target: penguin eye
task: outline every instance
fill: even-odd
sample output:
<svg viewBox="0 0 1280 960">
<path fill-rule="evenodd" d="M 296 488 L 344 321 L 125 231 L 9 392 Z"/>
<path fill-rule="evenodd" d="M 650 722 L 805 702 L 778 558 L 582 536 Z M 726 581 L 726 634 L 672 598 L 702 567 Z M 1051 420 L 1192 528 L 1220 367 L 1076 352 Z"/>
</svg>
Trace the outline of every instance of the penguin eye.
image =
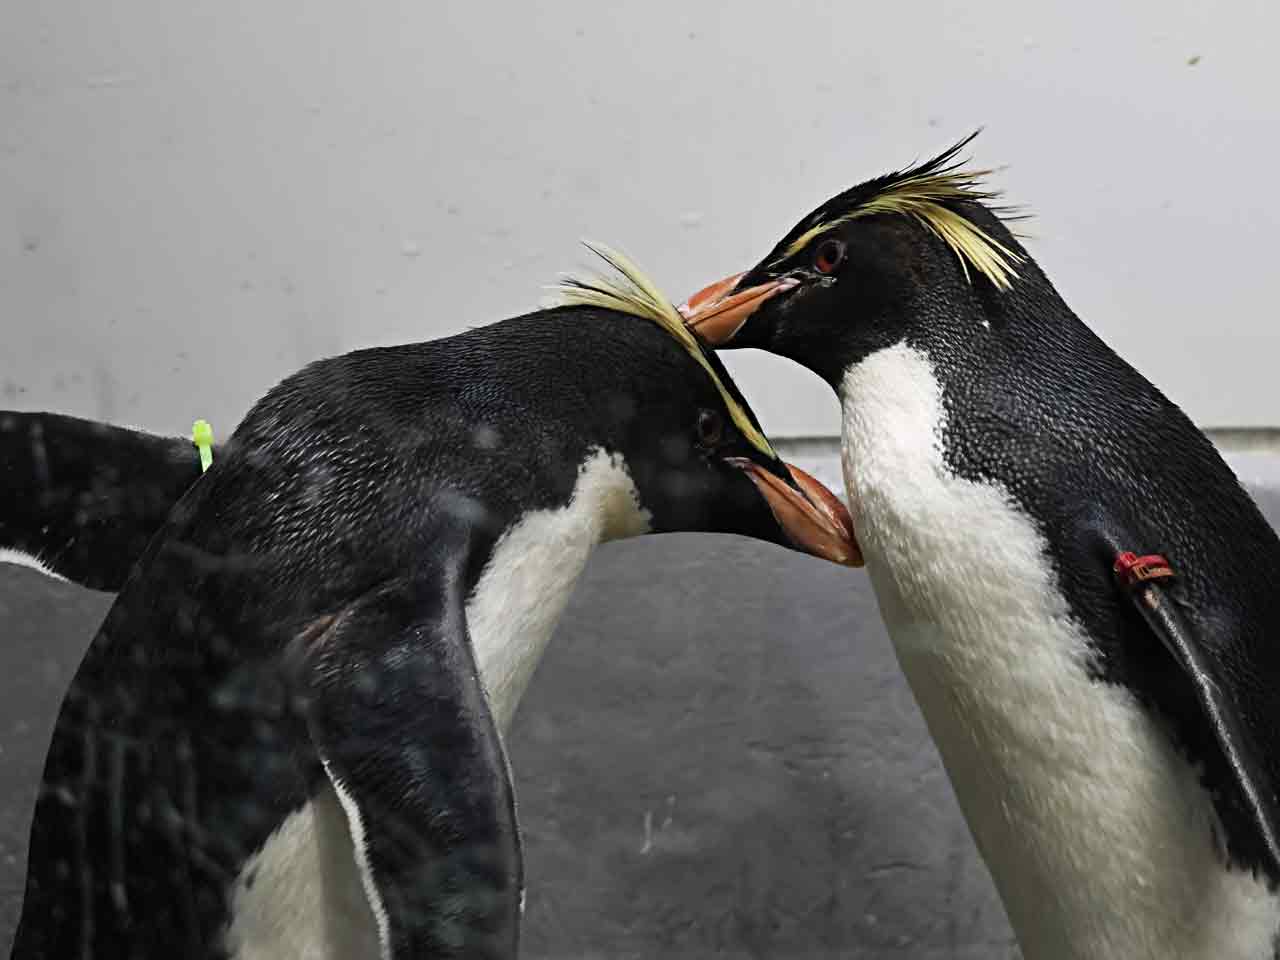
<svg viewBox="0 0 1280 960">
<path fill-rule="evenodd" d="M 812 264 L 815 270 L 824 275 L 829 275 L 839 268 L 844 261 L 846 254 L 846 247 L 843 241 L 834 237 L 828 237 L 819 244 L 814 252 Z"/>
<path fill-rule="evenodd" d="M 723 435 L 723 419 L 717 411 L 705 408 L 699 411 L 696 425 L 698 440 L 701 445 L 709 447 L 719 443 Z"/>
</svg>

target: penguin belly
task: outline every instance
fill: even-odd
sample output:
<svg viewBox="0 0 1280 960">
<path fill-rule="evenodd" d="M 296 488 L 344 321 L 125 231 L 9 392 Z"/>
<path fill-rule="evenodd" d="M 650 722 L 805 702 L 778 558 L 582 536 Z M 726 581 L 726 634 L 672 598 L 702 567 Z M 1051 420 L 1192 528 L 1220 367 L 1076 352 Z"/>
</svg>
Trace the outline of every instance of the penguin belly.
<svg viewBox="0 0 1280 960">
<path fill-rule="evenodd" d="M 337 960 L 341 958 L 378 958 L 381 954 L 376 923 L 363 886 L 345 813 L 332 787 L 326 786 L 286 819 L 255 855 L 248 860 L 234 883 L 229 901 L 231 916 L 225 943 L 229 960 Z"/>
<path fill-rule="evenodd" d="M 941 389 L 927 355 L 900 343 L 871 355 L 846 371 L 842 386 L 845 480 L 856 531 L 896 654 L 937 746 L 976 842 L 992 874 L 1027 959 L 1124 960 L 1142 957 L 1262 960 L 1273 956 L 1280 922 L 1280 901 L 1248 873 L 1228 869 L 1214 839 L 1215 818 L 1210 797 L 1166 734 L 1125 688 L 1093 680 L 1089 669 L 1092 646 L 1058 587 L 1044 538 L 1033 520 L 999 485 L 960 478 L 947 467 L 942 452 L 945 418 Z"/>
<path fill-rule="evenodd" d="M 650 515 L 641 509 L 634 485 L 621 459 L 596 450 L 581 467 L 572 496 L 564 507 L 529 512 L 500 536 L 467 602 L 467 622 L 475 660 L 494 720 L 504 739 L 518 703 L 550 639 L 592 550 L 600 541 L 647 532 Z M 289 816 L 239 872 L 230 896 L 231 914 L 226 942 L 230 960 L 333 960 L 381 956 L 377 919 L 365 893 L 366 884 L 352 838 L 352 827 L 333 788 L 327 785 L 304 806 Z"/>
</svg>

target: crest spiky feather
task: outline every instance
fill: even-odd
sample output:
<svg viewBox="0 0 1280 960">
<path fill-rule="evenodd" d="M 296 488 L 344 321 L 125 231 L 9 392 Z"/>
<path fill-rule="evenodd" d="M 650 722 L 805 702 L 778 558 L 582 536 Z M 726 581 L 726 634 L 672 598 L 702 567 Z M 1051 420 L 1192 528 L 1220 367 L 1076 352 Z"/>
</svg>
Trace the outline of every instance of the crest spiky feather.
<svg viewBox="0 0 1280 960">
<path fill-rule="evenodd" d="M 750 443 L 764 454 L 774 459 L 778 456 L 718 359 L 707 351 L 685 325 L 679 313 L 648 276 L 626 255 L 601 243 L 583 241 L 583 245 L 612 268 L 613 275 L 565 275 L 553 289 L 556 303 L 565 306 L 589 306 L 621 312 L 654 322 L 668 333 L 702 366 L 717 388 L 737 428 Z"/>
<path fill-rule="evenodd" d="M 1004 220 L 1023 219 L 1023 214 L 1010 207 L 990 204 L 1001 195 L 986 186 L 986 179 L 994 171 L 965 169 L 967 159 L 958 159 L 961 150 L 976 137 L 979 130 L 932 159 L 908 169 L 896 171 L 858 185 L 829 200 L 794 227 L 778 245 L 766 261 L 771 267 L 793 256 L 820 234 L 849 221 L 877 214 L 900 214 L 913 218 L 940 239 L 958 256 L 967 280 L 971 266 L 1000 290 L 1008 290 L 1023 258 L 947 204 L 964 201 L 982 203 L 992 213 Z"/>
</svg>

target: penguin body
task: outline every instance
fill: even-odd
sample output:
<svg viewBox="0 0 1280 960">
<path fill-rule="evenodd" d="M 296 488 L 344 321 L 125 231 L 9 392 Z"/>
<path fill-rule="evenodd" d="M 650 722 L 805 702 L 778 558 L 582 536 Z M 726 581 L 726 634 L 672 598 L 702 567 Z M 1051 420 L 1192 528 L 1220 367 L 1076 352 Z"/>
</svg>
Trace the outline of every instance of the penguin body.
<svg viewBox="0 0 1280 960">
<path fill-rule="evenodd" d="M 592 546 L 604 539 L 681 529 L 736 532 L 788 545 L 806 534 L 789 510 L 810 503 L 764 439 L 747 439 L 737 424 L 753 420 L 716 376 L 718 363 L 697 359 L 668 332 L 641 317 L 573 307 L 518 318 L 432 343 L 364 351 L 310 365 L 257 404 L 150 540 L 78 670 L 55 727 L 32 829 L 26 898 L 12 956 L 21 960 L 50 957 L 510 957 L 516 949 L 523 878 L 514 803 L 500 737 Z"/>
<path fill-rule="evenodd" d="M 768 348 L 812 368 L 836 390 L 843 408 L 843 465 L 856 534 L 895 648 L 1027 958 L 1272 958 L 1280 925 L 1274 834 L 1280 759 L 1280 541 L 1212 446 L 1181 411 L 1079 321 L 985 201 L 992 196 L 953 164 L 954 150 L 922 166 L 855 187 L 804 218 L 760 265 L 691 299 L 685 314 L 717 344 Z M 1201 671 L 1185 669 L 1116 583 L 1112 547 L 1166 557 L 1176 574 L 1160 594 L 1188 625 Z M 1241 731 L 1242 753 L 1224 731 L 1223 716 Z"/>
</svg>

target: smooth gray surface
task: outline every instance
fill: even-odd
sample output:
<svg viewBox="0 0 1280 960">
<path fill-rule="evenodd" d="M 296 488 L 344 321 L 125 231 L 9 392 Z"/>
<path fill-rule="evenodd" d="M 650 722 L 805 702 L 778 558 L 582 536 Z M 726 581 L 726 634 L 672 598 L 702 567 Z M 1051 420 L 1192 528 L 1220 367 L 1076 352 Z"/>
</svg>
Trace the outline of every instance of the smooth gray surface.
<svg viewBox="0 0 1280 960">
<path fill-rule="evenodd" d="M 595 557 L 516 718 L 510 745 L 528 854 L 525 956 L 536 958 L 696 957 L 999 960 L 1016 956 L 1007 924 L 885 636 L 865 575 L 777 548 L 734 538 L 678 535 L 606 545 Z M 27 826 L 43 755 L 61 691 L 111 598 L 49 580 L 27 569 L 0 565 L 0 944 L 7 944 L 18 909 Z M 1272 522 L 1280 521 L 1280 494 L 1258 494 Z"/>
</svg>

